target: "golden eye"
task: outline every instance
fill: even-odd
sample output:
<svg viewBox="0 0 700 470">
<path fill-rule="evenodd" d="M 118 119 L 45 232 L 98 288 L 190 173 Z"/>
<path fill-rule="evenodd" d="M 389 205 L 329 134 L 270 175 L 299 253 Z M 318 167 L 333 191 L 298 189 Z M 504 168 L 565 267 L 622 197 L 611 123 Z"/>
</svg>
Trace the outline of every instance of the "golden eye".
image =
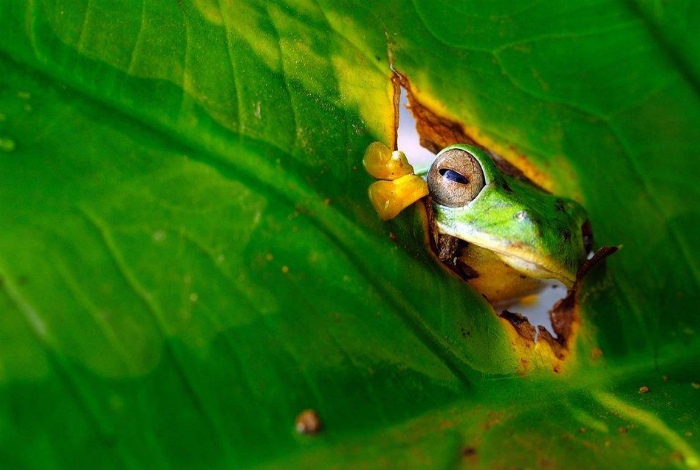
<svg viewBox="0 0 700 470">
<path fill-rule="evenodd" d="M 430 194 L 433 200 L 438 204 L 449 207 L 456 207 L 463 206 L 475 199 L 485 184 L 483 170 L 475 157 L 465 150 L 459 149 L 451 149 L 439 156 L 432 165 L 429 171 L 427 180 Z"/>
</svg>

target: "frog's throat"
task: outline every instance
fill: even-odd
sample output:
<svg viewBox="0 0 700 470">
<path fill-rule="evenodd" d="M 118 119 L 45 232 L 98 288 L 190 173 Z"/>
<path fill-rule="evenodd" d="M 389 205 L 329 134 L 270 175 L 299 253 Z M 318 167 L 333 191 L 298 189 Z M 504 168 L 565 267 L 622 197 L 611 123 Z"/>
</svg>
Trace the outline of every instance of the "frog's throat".
<svg viewBox="0 0 700 470">
<path fill-rule="evenodd" d="M 572 287 L 576 279 L 576 273 L 568 270 L 558 264 L 553 262 L 545 263 L 538 261 L 532 251 L 520 247 L 516 244 L 510 244 L 508 253 L 502 249 L 502 241 L 482 234 L 478 232 L 472 232 L 468 234 L 460 233 L 454 230 L 450 226 L 439 223 L 437 223 L 439 231 L 445 234 L 450 235 L 480 247 L 494 252 L 503 262 L 517 271 L 532 278 L 545 279 L 555 279 L 560 281 L 565 284 L 568 288 Z"/>
</svg>

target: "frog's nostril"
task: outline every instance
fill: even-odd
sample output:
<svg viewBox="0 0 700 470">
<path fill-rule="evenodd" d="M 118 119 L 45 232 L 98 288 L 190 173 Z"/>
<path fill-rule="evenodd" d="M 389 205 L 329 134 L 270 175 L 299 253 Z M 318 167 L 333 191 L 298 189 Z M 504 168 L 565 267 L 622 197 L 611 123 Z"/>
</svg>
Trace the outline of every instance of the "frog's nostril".
<svg viewBox="0 0 700 470">
<path fill-rule="evenodd" d="M 592 228 L 589 220 L 585 220 L 587 221 L 582 225 L 581 231 L 582 229 L 582 238 L 585 251 L 586 255 L 592 251 L 593 247 L 594 240 L 593 235 Z"/>
<path fill-rule="evenodd" d="M 529 216 L 527 212 L 525 211 L 520 211 L 514 214 L 514 218 L 519 221 L 522 221 L 529 218 Z"/>
</svg>

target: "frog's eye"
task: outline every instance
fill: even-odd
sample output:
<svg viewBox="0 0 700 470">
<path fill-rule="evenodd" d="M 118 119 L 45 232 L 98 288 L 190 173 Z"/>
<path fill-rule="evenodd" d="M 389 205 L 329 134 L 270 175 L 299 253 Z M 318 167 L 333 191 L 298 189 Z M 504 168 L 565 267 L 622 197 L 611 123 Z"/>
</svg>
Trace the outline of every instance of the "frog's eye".
<svg viewBox="0 0 700 470">
<path fill-rule="evenodd" d="M 465 205 L 474 199 L 484 186 L 484 175 L 480 163 L 468 152 L 461 149 L 451 149 L 439 156 L 434 162 L 429 171 L 427 179 L 430 195 L 437 204 L 449 207 L 457 207 Z"/>
</svg>

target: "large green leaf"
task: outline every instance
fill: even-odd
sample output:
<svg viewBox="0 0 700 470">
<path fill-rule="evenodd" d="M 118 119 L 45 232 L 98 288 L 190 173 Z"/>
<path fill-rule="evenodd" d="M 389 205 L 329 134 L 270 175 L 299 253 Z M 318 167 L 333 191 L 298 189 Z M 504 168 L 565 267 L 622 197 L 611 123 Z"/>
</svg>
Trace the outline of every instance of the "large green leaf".
<svg viewBox="0 0 700 470">
<path fill-rule="evenodd" d="M 0 3 L 0 335 L 0 460 L 5 468 L 227 468 L 245 466 L 455 466 L 700 466 L 698 339 L 698 161 L 698 9 L 695 3 L 641 4 L 608 1 L 464 2 L 289 2 L 190 0 L 176 2 L 10 0 Z M 368 142 L 393 140 L 392 67 L 407 77 L 414 97 L 440 117 L 463 123 L 470 136 L 499 152 L 544 186 L 585 202 L 599 242 L 625 247 L 588 280 L 580 298 L 578 331 L 567 359 L 558 361 L 545 343 L 527 344 L 478 294 L 439 267 L 426 250 L 419 210 L 409 210 L 392 223 L 380 223 L 365 196 L 371 179 L 361 171 L 360 158 Z M 325 428 L 318 436 L 296 436 L 293 418 L 305 407 L 317 410 Z"/>
</svg>

